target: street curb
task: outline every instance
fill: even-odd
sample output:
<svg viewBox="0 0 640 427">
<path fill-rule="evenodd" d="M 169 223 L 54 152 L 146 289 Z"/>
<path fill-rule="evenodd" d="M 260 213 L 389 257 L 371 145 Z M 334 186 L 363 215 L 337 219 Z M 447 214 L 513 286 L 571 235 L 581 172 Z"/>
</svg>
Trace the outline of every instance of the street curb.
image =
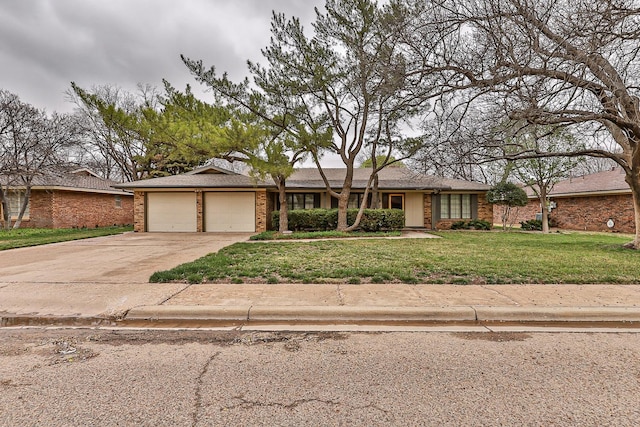
<svg viewBox="0 0 640 427">
<path fill-rule="evenodd" d="M 0 328 L 5 327 L 28 326 L 37 327 L 56 326 L 79 327 L 117 326 L 115 319 L 99 317 L 65 316 L 43 315 L 45 316 L 35 315 L 25 315 L 3 314 L 0 318 Z"/>
<path fill-rule="evenodd" d="M 640 307 L 507 307 L 503 306 L 497 307 L 485 307 L 479 306 L 475 307 L 478 322 L 595 322 L 640 322 Z"/>
<path fill-rule="evenodd" d="M 163 305 L 159 306 L 147 306 L 132 308 L 119 323 L 122 325 L 134 324 L 142 322 L 162 323 L 173 322 L 206 322 L 230 324 L 241 324 L 247 322 L 250 308 L 250 305 L 242 306 L 180 306 Z"/>
<path fill-rule="evenodd" d="M 249 315 L 249 322 L 308 322 L 312 323 L 325 322 L 339 323 L 374 322 L 392 323 L 403 322 L 472 322 L 476 320 L 475 310 L 470 307 L 389 307 L 382 306 L 256 306 L 251 308 Z"/>
<path fill-rule="evenodd" d="M 122 317 L 84 317 L 80 316 L 22 315 L 3 313 L 0 318 L 0 327 L 32 326 L 37 327 L 53 326 L 70 327 L 147 327 L 190 328 L 228 326 L 236 327 L 266 325 L 289 325 L 293 326 L 316 325 L 409 325 L 413 326 L 464 325 L 488 326 L 493 325 L 512 325 L 544 327 L 593 327 L 600 326 L 640 328 L 640 307 L 545 307 L 477 306 L 413 307 L 357 306 L 187 306 L 156 305 L 132 308 Z"/>
</svg>

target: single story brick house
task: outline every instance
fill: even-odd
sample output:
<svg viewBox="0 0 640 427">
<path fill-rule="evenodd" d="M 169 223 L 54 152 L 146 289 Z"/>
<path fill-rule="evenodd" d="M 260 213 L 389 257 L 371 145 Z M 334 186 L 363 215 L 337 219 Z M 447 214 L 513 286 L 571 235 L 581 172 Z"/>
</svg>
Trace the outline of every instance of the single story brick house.
<svg viewBox="0 0 640 427">
<path fill-rule="evenodd" d="M 550 217 L 555 225 L 561 229 L 593 231 L 607 231 L 629 233 L 635 233 L 634 212 L 631 190 L 625 180 L 625 175 L 622 168 L 616 167 L 610 170 L 571 178 L 558 182 L 553 188 L 549 196 L 551 208 Z M 527 192 L 530 200 L 527 206 L 520 208 L 517 221 L 536 219 L 536 214 L 541 212 L 541 205 L 532 190 L 528 187 Z M 497 208 L 494 215 L 499 216 Z"/>
<path fill-rule="evenodd" d="M 269 180 L 261 181 L 246 175 L 211 166 L 198 169 L 184 174 L 119 184 L 114 187 L 134 191 L 134 228 L 140 232 L 260 232 L 271 228 L 271 212 L 278 209 L 278 196 L 275 184 Z M 491 221 L 493 217 L 492 205 L 487 203 L 485 196 L 489 186 L 480 183 L 448 179 L 419 174 L 404 168 L 385 168 L 379 174 L 379 188 L 383 207 L 404 209 L 407 227 L 434 229 L 448 229 L 453 222 L 465 219 L 480 219 Z M 296 171 L 287 181 L 287 189 L 289 210 L 337 207 L 337 200 L 332 198 L 327 192 L 318 170 L 314 168 L 304 168 Z M 350 207 L 358 207 L 364 192 L 371 169 L 355 169 Z M 345 169 L 324 169 L 333 188 L 340 188 L 345 174 Z"/>
<path fill-rule="evenodd" d="M 71 172 L 46 176 L 35 176 L 28 205 L 20 227 L 29 228 L 90 228 L 108 226 L 133 224 L 133 194 L 124 190 L 112 188 L 117 182 L 100 178 L 88 169 L 80 169 Z M 17 218 L 18 212 L 25 195 L 24 187 L 16 186 L 10 188 L 7 197 L 13 222 Z M 4 217 L 0 211 L 0 223 Z"/>
</svg>

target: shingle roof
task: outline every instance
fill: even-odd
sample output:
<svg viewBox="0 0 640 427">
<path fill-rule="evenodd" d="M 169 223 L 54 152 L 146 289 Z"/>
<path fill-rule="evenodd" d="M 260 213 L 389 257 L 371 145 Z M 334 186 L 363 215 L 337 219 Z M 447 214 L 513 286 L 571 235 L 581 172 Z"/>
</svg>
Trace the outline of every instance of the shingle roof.
<svg viewBox="0 0 640 427">
<path fill-rule="evenodd" d="M 456 190 L 483 191 L 489 189 L 489 186 L 481 183 L 449 179 L 417 173 L 406 168 L 394 168 L 388 167 L 378 172 L 379 182 L 379 189 L 398 190 L 402 189 L 407 190 Z M 307 188 L 312 189 L 325 187 L 319 171 L 315 168 L 298 169 L 287 181 L 287 188 Z M 342 186 L 347 170 L 343 168 L 325 168 L 323 170 L 332 187 L 338 188 Z M 371 168 L 355 168 L 354 172 L 352 189 L 365 189 L 371 173 Z"/>
<path fill-rule="evenodd" d="M 271 187 L 275 185 L 271 182 L 266 182 L 260 181 L 248 176 L 239 174 L 201 173 L 203 174 L 183 174 L 171 176 L 148 179 L 120 184 L 116 185 L 116 188 L 138 189 L 145 188 L 235 188 Z"/>
<path fill-rule="evenodd" d="M 580 194 L 599 193 L 630 193 L 630 187 L 625 181 L 625 174 L 622 168 L 617 167 L 610 170 L 597 173 L 570 178 L 559 182 L 555 184 L 549 196 L 561 197 Z"/>
<path fill-rule="evenodd" d="M 152 188 L 156 189 L 168 188 L 275 188 L 275 184 L 269 179 L 263 181 L 244 175 L 231 172 L 227 174 L 221 173 L 208 173 L 193 173 L 144 180 L 116 185 L 117 188 L 135 189 Z M 404 168 L 385 168 L 379 174 L 379 189 L 393 189 L 436 190 L 485 191 L 491 187 L 485 184 L 460 180 L 448 179 L 416 173 Z M 286 183 L 288 189 L 324 189 L 325 185 L 317 168 L 304 168 L 296 170 Z M 342 186 L 346 172 L 345 168 L 329 168 L 324 171 L 332 187 L 338 188 Z M 352 189 L 364 189 L 372 169 L 355 169 Z"/>
<path fill-rule="evenodd" d="M 55 174 L 39 175 L 33 176 L 32 189 L 45 188 L 59 188 L 74 191 L 80 191 L 84 190 L 101 192 L 120 193 L 127 193 L 113 187 L 117 182 L 101 178 L 91 173 L 86 173 L 83 169 L 76 172 L 70 172 Z M 20 187 L 19 183 L 17 186 Z"/>
</svg>

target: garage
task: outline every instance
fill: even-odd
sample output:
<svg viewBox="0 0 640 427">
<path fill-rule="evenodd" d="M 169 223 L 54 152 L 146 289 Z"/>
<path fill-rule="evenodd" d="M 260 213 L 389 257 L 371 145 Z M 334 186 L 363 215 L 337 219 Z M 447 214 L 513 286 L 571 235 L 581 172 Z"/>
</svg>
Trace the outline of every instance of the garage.
<svg viewBox="0 0 640 427">
<path fill-rule="evenodd" d="M 204 194 L 204 229 L 208 232 L 254 232 L 256 228 L 255 224 L 256 220 L 255 213 L 255 192 L 208 192 Z"/>
<path fill-rule="evenodd" d="M 146 201 L 147 221 L 147 231 L 152 232 L 197 232 L 197 215 L 196 194 L 193 192 L 148 192 Z"/>
</svg>

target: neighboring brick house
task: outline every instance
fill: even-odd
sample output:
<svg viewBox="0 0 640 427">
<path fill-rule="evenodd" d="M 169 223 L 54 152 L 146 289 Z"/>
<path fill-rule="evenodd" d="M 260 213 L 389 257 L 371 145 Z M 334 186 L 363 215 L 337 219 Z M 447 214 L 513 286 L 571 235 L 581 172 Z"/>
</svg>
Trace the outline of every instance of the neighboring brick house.
<svg viewBox="0 0 640 427">
<path fill-rule="evenodd" d="M 248 176 L 215 167 L 206 167 L 184 174 L 120 184 L 115 187 L 134 191 L 135 231 L 154 231 L 221 232 L 227 231 L 258 232 L 271 228 L 271 212 L 278 209 L 277 190 L 273 182 L 256 180 Z M 404 168 L 385 168 L 379 174 L 379 189 L 383 207 L 405 210 L 405 222 L 407 227 L 434 229 L 449 228 L 454 221 L 480 219 L 491 221 L 493 217 L 493 207 L 486 202 L 486 191 L 491 187 L 480 183 L 441 178 L 419 174 Z M 289 210 L 337 207 L 337 201 L 330 196 L 316 167 L 298 170 L 286 180 Z M 349 207 L 359 207 L 371 169 L 355 169 Z M 337 168 L 324 171 L 333 188 L 339 189 L 343 182 L 346 170 Z"/>
<path fill-rule="evenodd" d="M 100 178 L 87 169 L 82 169 L 71 172 L 57 175 L 35 177 L 28 206 L 20 227 L 31 228 L 90 228 L 108 226 L 133 224 L 133 194 L 113 187 L 116 182 Z M 7 195 L 13 222 L 16 218 L 25 193 L 24 188 L 12 187 Z M 0 211 L 0 224 L 4 216 Z"/>
<path fill-rule="evenodd" d="M 592 231 L 608 231 L 628 233 L 635 233 L 634 212 L 631 190 L 625 180 L 624 170 L 617 167 L 607 171 L 571 178 L 558 182 L 553 188 L 549 196 L 551 207 L 550 217 L 554 225 L 561 229 L 566 229 Z M 530 189 L 526 189 L 530 199 L 529 205 L 520 209 L 518 221 L 534 219 L 541 210 L 539 201 Z M 493 216 L 498 216 L 496 211 Z"/>
</svg>

